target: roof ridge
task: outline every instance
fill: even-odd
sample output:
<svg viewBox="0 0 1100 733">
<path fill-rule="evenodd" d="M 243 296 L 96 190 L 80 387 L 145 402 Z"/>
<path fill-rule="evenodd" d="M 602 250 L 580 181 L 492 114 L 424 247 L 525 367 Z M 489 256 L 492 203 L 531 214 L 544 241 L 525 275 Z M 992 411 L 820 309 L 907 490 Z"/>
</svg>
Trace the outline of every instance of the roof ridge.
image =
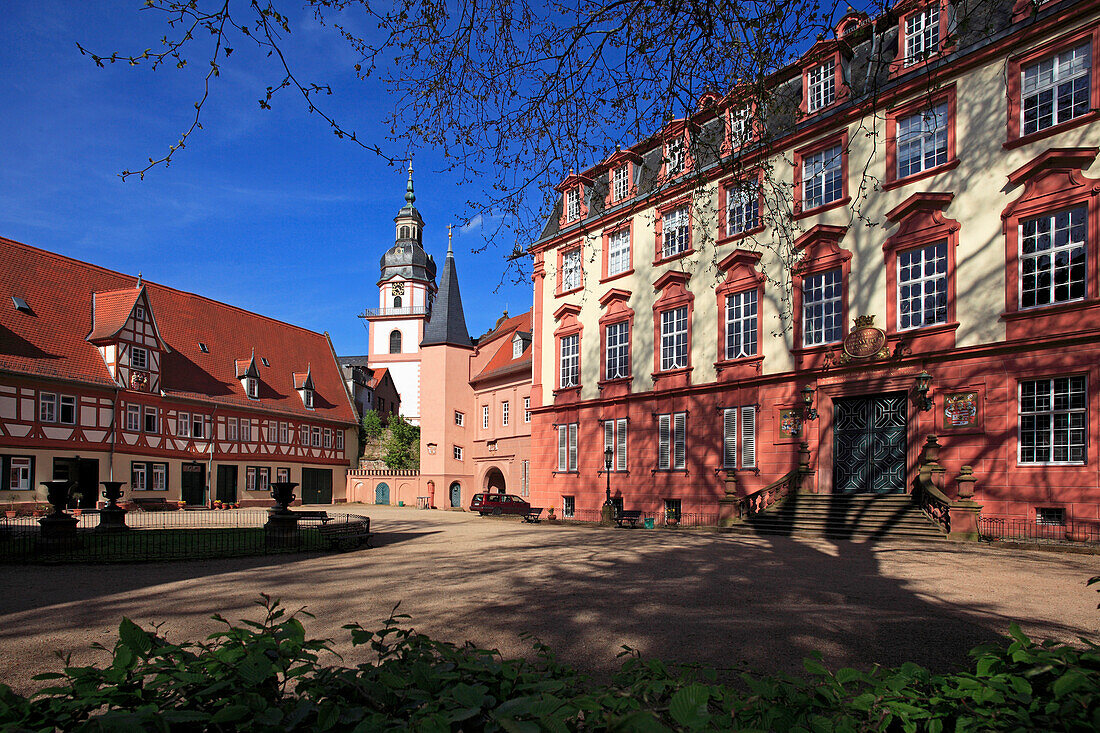
<svg viewBox="0 0 1100 733">
<path fill-rule="evenodd" d="M 266 315 L 196 293 L 142 278 L 142 284 L 149 285 L 182 295 L 200 299 L 214 305 L 232 309 L 246 315 L 251 316 L 292 328 L 317 336 L 324 336 L 323 332 L 314 331 L 299 325 L 280 320 Z M 0 243 L 4 243 L 42 254 L 55 259 L 60 260 L 111 275 L 122 277 L 133 277 L 127 274 L 98 265 L 37 247 L 0 235 Z M 97 291 L 101 292 L 113 292 L 111 291 Z"/>
</svg>

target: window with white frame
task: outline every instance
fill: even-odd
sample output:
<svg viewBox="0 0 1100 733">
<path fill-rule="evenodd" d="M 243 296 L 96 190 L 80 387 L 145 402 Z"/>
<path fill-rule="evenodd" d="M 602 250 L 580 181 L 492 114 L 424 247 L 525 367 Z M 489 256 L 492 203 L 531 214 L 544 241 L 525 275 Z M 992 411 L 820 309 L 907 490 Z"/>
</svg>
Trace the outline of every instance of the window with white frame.
<svg viewBox="0 0 1100 733">
<path fill-rule="evenodd" d="M 189 437 L 191 433 L 190 424 L 190 413 L 180 412 L 177 416 L 177 426 L 176 435 L 179 437 Z"/>
<path fill-rule="evenodd" d="M 688 367 L 688 306 L 673 309 L 660 312 L 661 344 L 661 370 L 664 371 Z"/>
<path fill-rule="evenodd" d="M 629 165 L 623 165 L 613 169 L 612 176 L 613 199 L 615 202 L 624 200 L 628 197 L 630 188 L 629 173 Z"/>
<path fill-rule="evenodd" d="M 43 423 L 57 423 L 57 395 L 52 393 L 46 393 L 42 392 L 39 397 L 39 420 Z"/>
<path fill-rule="evenodd" d="M 322 444 L 322 428 L 315 426 L 311 428 L 312 443 L 312 447 L 316 448 L 320 448 Z"/>
<path fill-rule="evenodd" d="M 257 467 L 257 491 L 270 491 L 270 467 Z"/>
<path fill-rule="evenodd" d="M 558 453 L 557 472 L 577 472 L 578 423 L 572 423 L 557 425 L 558 441 Z"/>
<path fill-rule="evenodd" d="M 675 413 L 658 415 L 658 469 L 665 470 L 678 470 L 686 468 L 686 412 Z"/>
<path fill-rule="evenodd" d="M 840 268 L 808 275 L 804 278 L 802 290 L 802 340 L 805 347 L 841 342 L 843 329 L 842 272 Z"/>
<path fill-rule="evenodd" d="M 326 449 L 331 449 L 333 444 L 333 431 L 329 428 L 325 428 L 323 434 L 323 447 Z"/>
<path fill-rule="evenodd" d="M 130 355 L 130 366 L 135 369 L 144 370 L 148 368 L 148 351 L 144 348 L 132 345 Z"/>
<path fill-rule="evenodd" d="M 482 429 L 488 430 L 490 421 L 490 407 L 487 405 L 482 405 Z"/>
<path fill-rule="evenodd" d="M 344 443 L 345 439 L 343 430 L 339 430 L 335 432 L 335 446 L 338 451 L 344 450 Z"/>
<path fill-rule="evenodd" d="M 662 257 L 667 258 L 688 250 L 690 245 L 690 226 L 688 205 L 683 205 L 662 214 Z"/>
<path fill-rule="evenodd" d="M 684 141 L 682 137 L 676 137 L 669 140 L 665 147 L 666 161 L 666 168 L 668 175 L 672 176 L 677 175 L 683 172 L 685 168 L 685 158 Z"/>
<path fill-rule="evenodd" d="M 289 427 L 288 423 L 282 422 L 279 425 L 279 443 L 284 444 L 289 443 Z"/>
<path fill-rule="evenodd" d="M 561 291 L 568 291 L 581 287 L 581 249 L 576 248 L 562 254 Z"/>
<path fill-rule="evenodd" d="M 313 409 L 314 403 L 314 394 L 313 390 L 303 389 L 301 392 L 303 402 L 303 406 L 308 409 Z"/>
<path fill-rule="evenodd" d="M 206 419 L 204 415 L 196 414 L 192 418 L 192 437 L 197 438 L 202 438 L 205 436 L 205 432 L 204 428 Z"/>
<path fill-rule="evenodd" d="M 1091 65 L 1091 43 L 1087 42 L 1021 68 L 1021 134 L 1028 134 L 1040 131 L 1086 114 L 1090 109 Z"/>
<path fill-rule="evenodd" d="M 139 306 L 135 306 L 134 312 L 134 316 L 135 320 L 141 322 L 145 321 L 146 312 L 143 306 L 137 305 Z"/>
<path fill-rule="evenodd" d="M 310 432 L 308 426 L 304 425 L 300 425 L 299 432 L 299 439 L 300 445 L 307 447 L 310 445 Z"/>
<path fill-rule="evenodd" d="M 531 422 L 530 401 L 530 397 L 524 397 L 524 423 L 526 424 Z"/>
<path fill-rule="evenodd" d="M 1069 376 L 1047 379 L 1020 381 L 1019 386 L 1019 463 L 1026 464 L 1085 463 L 1088 416 L 1085 376 Z"/>
<path fill-rule="evenodd" d="M 948 161 L 948 103 L 944 102 L 897 120 L 896 156 L 897 160 L 897 178 L 901 179 L 944 164 Z"/>
<path fill-rule="evenodd" d="M 625 227 L 610 234 L 608 238 L 608 252 L 607 273 L 609 277 L 625 272 L 630 268 L 631 260 L 630 252 L 631 242 L 631 231 L 629 227 Z"/>
<path fill-rule="evenodd" d="M 245 486 L 246 491 L 254 491 L 256 488 L 256 479 L 257 471 L 256 467 L 247 467 L 245 474 L 246 481 Z"/>
<path fill-rule="evenodd" d="M 238 441 L 238 419 L 234 417 L 227 418 L 227 440 L 232 441 Z"/>
<path fill-rule="evenodd" d="M 730 111 L 728 118 L 729 122 L 729 139 L 731 147 L 736 148 L 745 144 L 749 141 L 751 134 L 751 110 L 747 107 L 741 107 Z"/>
<path fill-rule="evenodd" d="M 501 412 L 502 426 L 508 426 L 509 422 L 510 414 L 510 405 L 509 401 L 503 401 L 501 405 Z"/>
<path fill-rule="evenodd" d="M 276 470 L 276 481 L 281 482 L 288 482 L 290 479 L 290 469 L 283 467 L 277 467 Z"/>
<path fill-rule="evenodd" d="M 566 193 L 566 221 L 572 221 L 580 218 L 580 189 L 576 187 L 569 189 Z"/>
<path fill-rule="evenodd" d="M 133 404 L 128 404 L 126 408 L 125 418 L 126 430 L 132 432 L 136 432 L 140 430 L 140 426 L 141 406 Z"/>
<path fill-rule="evenodd" d="M 831 58 L 810 70 L 807 77 L 807 109 L 810 114 L 828 106 L 836 100 L 835 75 L 835 59 Z"/>
<path fill-rule="evenodd" d="M 565 518 L 571 518 L 575 517 L 575 496 L 563 496 L 562 515 Z"/>
<path fill-rule="evenodd" d="M 904 54 L 904 65 L 908 66 L 928 58 L 939 51 L 940 41 L 940 9 L 938 1 L 934 0 L 931 5 L 908 16 L 905 21 L 904 38 L 905 49 Z"/>
<path fill-rule="evenodd" d="M 735 470 L 738 466 L 738 455 L 740 455 L 740 468 L 756 468 L 756 410 L 755 406 L 723 408 L 723 442 L 722 467 Z"/>
<path fill-rule="evenodd" d="M 726 236 L 733 236 L 754 229 L 759 226 L 759 192 L 757 184 L 743 182 L 727 188 L 726 193 Z"/>
<path fill-rule="evenodd" d="M 615 323 L 608 324 L 605 329 L 605 380 L 612 380 L 630 377 L 630 361 L 629 324 L 627 320 Z"/>
<path fill-rule="evenodd" d="M 150 490 L 163 491 L 167 490 L 167 476 L 168 466 L 164 463 L 151 463 L 152 475 L 152 481 Z"/>
<path fill-rule="evenodd" d="M 247 396 L 251 399 L 258 399 L 259 395 L 259 386 L 258 379 L 250 377 L 245 379 Z"/>
<path fill-rule="evenodd" d="M 627 460 L 627 418 L 616 419 L 604 421 L 604 455 L 609 447 L 613 455 L 611 471 L 626 471 L 628 467 Z"/>
<path fill-rule="evenodd" d="M 28 457 L 11 457 L 10 464 L 8 490 L 30 490 L 32 487 L 32 459 Z"/>
<path fill-rule="evenodd" d="M 513 338 L 513 343 L 512 358 L 515 359 L 520 357 L 524 351 L 523 342 L 522 338 L 518 337 Z"/>
<path fill-rule="evenodd" d="M 933 325 L 947 322 L 948 293 L 947 252 L 947 241 L 941 241 L 921 247 L 900 251 L 897 256 L 898 319 L 897 328 L 903 330 Z"/>
<path fill-rule="evenodd" d="M 1087 207 L 1082 206 L 1025 220 L 1020 223 L 1020 308 L 1026 308 L 1070 301 L 1085 298 L 1087 291 L 1086 255 L 1087 247 Z"/>
<path fill-rule="evenodd" d="M 159 413 L 158 408 L 146 406 L 143 411 L 144 417 L 144 432 L 151 434 L 155 434 L 159 432 Z"/>
<path fill-rule="evenodd" d="M 463 460 L 463 447 L 455 445 L 453 448 L 453 458 L 460 461 Z"/>
<path fill-rule="evenodd" d="M 250 419 L 241 419 L 240 424 L 240 440 L 244 442 L 250 442 L 252 439 L 252 424 Z"/>
<path fill-rule="evenodd" d="M 59 423 L 66 425 L 76 425 L 76 397 L 65 395 L 59 395 Z"/>
<path fill-rule="evenodd" d="M 758 328 L 758 291 L 754 289 L 728 294 L 725 301 L 725 333 L 726 337 L 725 360 L 754 356 L 757 352 Z"/>
<path fill-rule="evenodd" d="M 147 490 L 147 479 L 146 464 L 143 462 L 133 462 L 131 469 L 131 490 Z"/>
<path fill-rule="evenodd" d="M 464 413 L 455 410 L 454 415 L 454 419 L 455 425 L 460 426 L 464 426 Z"/>
<path fill-rule="evenodd" d="M 809 210 L 840 200 L 843 195 L 842 145 L 838 144 L 807 155 L 802 160 L 802 209 Z"/>
<path fill-rule="evenodd" d="M 579 334 L 573 334 L 560 338 L 560 357 L 559 388 L 565 388 L 577 387 L 579 379 Z"/>
</svg>

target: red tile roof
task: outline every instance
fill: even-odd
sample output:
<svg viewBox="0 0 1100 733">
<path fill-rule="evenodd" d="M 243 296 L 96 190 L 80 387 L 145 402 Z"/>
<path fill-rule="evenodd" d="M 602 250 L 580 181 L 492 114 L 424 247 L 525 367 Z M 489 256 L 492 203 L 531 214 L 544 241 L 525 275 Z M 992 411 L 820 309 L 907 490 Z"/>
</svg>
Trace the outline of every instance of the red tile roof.
<svg viewBox="0 0 1100 733">
<path fill-rule="evenodd" d="M 87 337 L 90 341 L 114 338 L 124 327 L 142 291 L 141 287 L 136 285 L 120 290 L 100 292 L 93 295 L 93 326 L 91 332 Z"/>
<path fill-rule="evenodd" d="M 368 381 L 368 386 L 373 389 L 377 387 L 383 380 L 388 373 L 388 368 L 381 368 L 376 367 L 372 368 L 373 376 Z"/>
<path fill-rule="evenodd" d="M 480 372 L 471 379 L 472 384 L 495 376 L 526 371 L 529 378 L 531 371 L 531 348 L 529 343 L 519 357 L 513 359 L 512 337 L 517 332 L 523 332 L 530 335 L 532 313 L 530 310 L 520 315 L 506 319 L 498 324 L 491 332 L 478 339 L 478 349 L 495 348 L 495 353 Z"/>
<path fill-rule="evenodd" d="M 353 423 L 356 418 L 327 336 L 190 293 L 146 281 L 146 296 L 169 353 L 163 355 L 161 385 L 167 395 Z M 94 330 L 98 335 L 118 325 L 118 313 L 125 310 L 129 292 L 137 293 L 135 278 L 0 237 L 0 370 L 114 387 L 98 348 L 86 339 L 92 332 L 92 296 L 108 295 L 107 309 Z M 248 354 L 265 357 L 271 367 L 257 366 L 260 377 L 260 400 L 249 400 L 237 375 L 237 359 L 248 363 Z M 313 411 L 305 409 L 295 390 L 294 373 L 310 369 L 316 389 Z M 11 302 L 12 295 L 27 301 L 32 313 L 19 312 Z M 201 352 L 199 342 L 206 343 L 209 353 Z"/>
</svg>

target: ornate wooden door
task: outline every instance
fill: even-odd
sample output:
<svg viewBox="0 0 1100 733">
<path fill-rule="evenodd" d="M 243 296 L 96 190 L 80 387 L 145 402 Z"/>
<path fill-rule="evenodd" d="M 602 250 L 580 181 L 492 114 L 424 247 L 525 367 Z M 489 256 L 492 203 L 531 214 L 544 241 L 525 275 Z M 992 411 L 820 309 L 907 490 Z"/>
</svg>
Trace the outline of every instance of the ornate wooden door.
<svg viewBox="0 0 1100 733">
<path fill-rule="evenodd" d="M 906 476 L 907 399 L 905 393 L 897 393 L 853 398 L 838 399 L 834 405 L 834 493 L 904 493 Z"/>
</svg>

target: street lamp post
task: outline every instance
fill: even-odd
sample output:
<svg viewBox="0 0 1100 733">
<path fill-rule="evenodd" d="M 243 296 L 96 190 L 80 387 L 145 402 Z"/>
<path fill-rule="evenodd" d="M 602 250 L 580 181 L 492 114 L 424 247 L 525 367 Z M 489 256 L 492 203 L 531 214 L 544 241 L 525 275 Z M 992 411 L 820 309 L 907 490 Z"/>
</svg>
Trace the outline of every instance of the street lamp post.
<svg viewBox="0 0 1100 733">
<path fill-rule="evenodd" d="M 604 450 L 606 483 L 606 498 L 601 511 L 601 524 L 610 526 L 614 520 L 614 506 L 612 502 L 610 488 L 610 475 L 613 457 L 613 449 L 609 446 Z"/>
</svg>

